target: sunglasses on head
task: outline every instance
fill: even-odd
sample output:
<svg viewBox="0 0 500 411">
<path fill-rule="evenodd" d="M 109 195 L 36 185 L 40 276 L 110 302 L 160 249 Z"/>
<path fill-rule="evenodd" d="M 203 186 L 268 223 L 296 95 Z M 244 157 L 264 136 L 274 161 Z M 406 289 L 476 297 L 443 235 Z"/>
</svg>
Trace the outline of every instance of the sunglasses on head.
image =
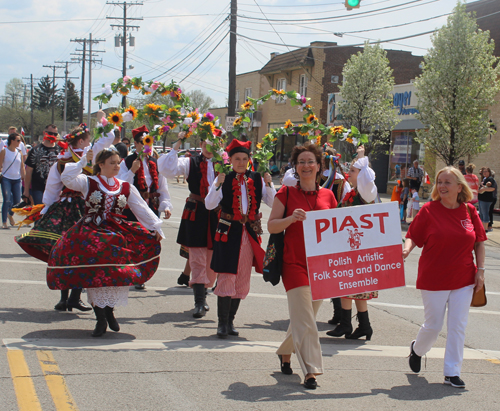
<svg viewBox="0 0 500 411">
<path fill-rule="evenodd" d="M 57 132 L 53 132 L 45 131 L 45 133 L 51 136 L 57 137 L 58 135 L 58 133 Z"/>
</svg>

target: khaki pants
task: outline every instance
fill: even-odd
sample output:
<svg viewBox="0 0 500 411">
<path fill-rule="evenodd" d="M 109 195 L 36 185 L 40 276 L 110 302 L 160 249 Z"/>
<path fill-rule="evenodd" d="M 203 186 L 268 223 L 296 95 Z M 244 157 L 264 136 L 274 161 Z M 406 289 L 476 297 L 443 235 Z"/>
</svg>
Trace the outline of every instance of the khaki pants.
<svg viewBox="0 0 500 411">
<path fill-rule="evenodd" d="M 277 355 L 288 355 L 294 353 L 296 354 L 303 373 L 305 375 L 310 373 L 315 375 L 319 375 L 323 373 L 322 355 L 319 339 L 319 335 L 316 323 L 316 315 L 323 300 L 316 301 L 312 301 L 310 286 L 303 286 L 291 290 L 287 292 L 287 296 L 290 319 L 290 323 L 285 339 L 277 351 Z"/>
</svg>

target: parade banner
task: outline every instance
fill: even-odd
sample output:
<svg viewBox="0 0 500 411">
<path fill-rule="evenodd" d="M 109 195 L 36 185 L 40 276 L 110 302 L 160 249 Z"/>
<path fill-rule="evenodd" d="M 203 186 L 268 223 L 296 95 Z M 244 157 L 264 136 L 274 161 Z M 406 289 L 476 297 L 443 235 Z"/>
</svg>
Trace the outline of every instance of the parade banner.
<svg viewBox="0 0 500 411">
<path fill-rule="evenodd" d="M 402 255 L 402 243 L 398 202 L 392 202 L 307 212 L 307 219 L 303 222 L 305 246 L 311 290 L 313 300 L 318 300 L 405 286 L 404 267 Z"/>
</svg>

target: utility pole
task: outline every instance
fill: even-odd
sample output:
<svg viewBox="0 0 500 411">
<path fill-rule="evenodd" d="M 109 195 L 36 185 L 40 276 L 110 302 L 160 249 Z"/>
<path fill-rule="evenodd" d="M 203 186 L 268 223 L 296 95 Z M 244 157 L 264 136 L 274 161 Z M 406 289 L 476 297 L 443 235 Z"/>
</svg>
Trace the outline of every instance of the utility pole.
<svg viewBox="0 0 500 411">
<path fill-rule="evenodd" d="M 230 13 L 230 37 L 229 60 L 229 77 L 228 112 L 228 116 L 234 116 L 236 113 L 236 103 L 235 99 L 236 95 L 236 49 L 237 39 L 236 35 L 237 27 L 237 0 L 231 0 Z"/>
<path fill-rule="evenodd" d="M 80 107 L 79 122 L 81 123 L 83 122 L 84 100 L 84 92 L 85 72 L 86 50 L 87 39 L 80 39 L 71 39 L 70 42 L 76 42 L 82 45 L 83 50 L 81 50 L 82 54 L 72 53 L 70 54 L 78 57 L 74 60 L 82 61 L 82 72 L 81 79 L 80 102 Z"/>
<path fill-rule="evenodd" d="M 98 61 L 93 59 L 94 56 L 93 53 L 103 53 L 106 51 L 95 50 L 94 52 L 92 49 L 92 45 L 101 42 L 105 41 L 105 39 L 92 39 L 92 33 L 90 33 L 88 41 L 89 47 L 89 80 L 88 105 L 88 109 L 87 124 L 90 128 L 91 124 L 91 113 L 92 95 L 91 91 L 92 83 L 92 63 Z M 102 59 L 100 61 L 102 64 Z"/>
<path fill-rule="evenodd" d="M 111 24 L 111 26 L 114 30 L 114 28 L 123 29 L 123 35 L 121 38 L 121 45 L 123 48 L 123 61 L 122 76 L 125 77 L 126 76 L 127 62 L 127 31 L 130 30 L 139 29 L 139 26 L 129 25 L 127 24 L 127 20 L 143 20 L 143 17 L 135 18 L 127 17 L 127 9 L 132 6 L 141 6 L 144 4 L 141 2 L 109 2 L 109 1 L 105 3 L 108 5 L 115 5 L 119 6 L 123 8 L 123 17 L 105 17 L 108 19 L 122 20 L 122 24 Z M 126 96 L 123 96 L 122 101 L 122 107 L 126 107 Z M 130 35 L 129 41 L 131 46 L 134 46 L 133 42 L 135 39 Z M 126 137 L 125 136 L 125 125 L 122 126 L 122 138 Z M 115 38 L 115 46 L 117 46 L 117 41 Z"/>
<path fill-rule="evenodd" d="M 31 74 L 29 79 L 23 77 L 24 80 L 30 80 L 31 98 L 30 103 L 31 115 L 31 119 L 30 130 L 32 144 L 35 140 L 34 125 L 34 81 L 38 81 L 42 80 L 38 78 L 34 79 L 32 74 Z"/>
<path fill-rule="evenodd" d="M 55 79 L 58 78 L 65 78 L 63 77 L 56 77 L 55 74 L 56 69 L 63 68 L 65 67 L 63 66 L 49 65 L 43 65 L 43 67 L 51 68 L 53 71 L 53 75 L 52 98 L 51 104 L 52 110 L 51 122 L 54 123 L 55 107 Z"/>
<path fill-rule="evenodd" d="M 65 89 L 64 101 L 64 105 L 63 122 L 64 120 L 63 127 L 63 131 L 65 132 L 69 131 L 67 129 L 67 97 L 68 97 L 67 93 L 68 83 L 68 79 L 78 79 L 78 77 L 68 77 L 69 72 L 68 69 L 68 65 L 73 62 L 63 61 L 56 61 L 55 63 L 65 64 L 65 84 L 64 91 Z"/>
</svg>

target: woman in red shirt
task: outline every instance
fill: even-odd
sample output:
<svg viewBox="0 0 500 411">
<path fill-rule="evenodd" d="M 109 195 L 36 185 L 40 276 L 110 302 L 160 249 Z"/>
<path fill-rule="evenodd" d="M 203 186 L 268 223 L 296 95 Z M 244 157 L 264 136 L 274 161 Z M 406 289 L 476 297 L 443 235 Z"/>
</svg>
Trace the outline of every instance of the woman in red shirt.
<svg viewBox="0 0 500 411">
<path fill-rule="evenodd" d="M 473 292 L 482 289 L 484 282 L 484 267 L 486 234 L 475 207 L 467 203 L 472 199 L 472 192 L 460 171 L 452 167 L 446 167 L 438 172 L 431 197 L 433 201 L 425 204 L 416 216 L 408 230 L 402 258 L 406 258 L 415 246 L 423 248 L 418 267 L 417 288 L 421 290 L 424 307 L 424 322 L 416 338 L 411 344 L 409 363 L 411 370 L 418 373 L 421 367 L 421 357 L 427 353 L 435 342 L 443 325 L 446 308 L 448 304 L 447 338 L 444 362 L 444 383 L 461 388 L 466 386 L 460 378 L 466 328 Z M 477 267 L 474 263 L 473 251 L 475 252 Z"/>
<path fill-rule="evenodd" d="M 322 301 L 312 301 L 308 275 L 302 222 L 306 219 L 306 212 L 314 210 L 321 210 L 335 208 L 337 204 L 333 192 L 328 189 L 320 188 L 316 180 L 321 171 L 322 152 L 319 148 L 312 144 L 308 146 L 295 146 L 292 152 L 291 163 L 296 171 L 297 185 L 293 187 L 282 187 L 275 197 L 268 224 L 268 232 L 273 233 L 285 232 L 282 278 L 287 294 L 290 322 L 286 337 L 277 351 L 281 364 L 281 371 L 285 374 L 293 374 L 290 365 L 291 354 L 295 352 L 305 377 L 304 387 L 311 389 L 315 389 L 317 385 L 316 376 L 323 373 L 321 349 L 316 321 L 316 316 Z"/>
<path fill-rule="evenodd" d="M 473 173 L 475 166 L 474 164 L 470 163 L 466 168 L 466 173 L 464 177 L 472 191 L 473 197 L 469 203 L 474 204 L 474 205 L 478 203 L 478 199 L 479 181 L 478 177 L 474 174 Z"/>
</svg>

